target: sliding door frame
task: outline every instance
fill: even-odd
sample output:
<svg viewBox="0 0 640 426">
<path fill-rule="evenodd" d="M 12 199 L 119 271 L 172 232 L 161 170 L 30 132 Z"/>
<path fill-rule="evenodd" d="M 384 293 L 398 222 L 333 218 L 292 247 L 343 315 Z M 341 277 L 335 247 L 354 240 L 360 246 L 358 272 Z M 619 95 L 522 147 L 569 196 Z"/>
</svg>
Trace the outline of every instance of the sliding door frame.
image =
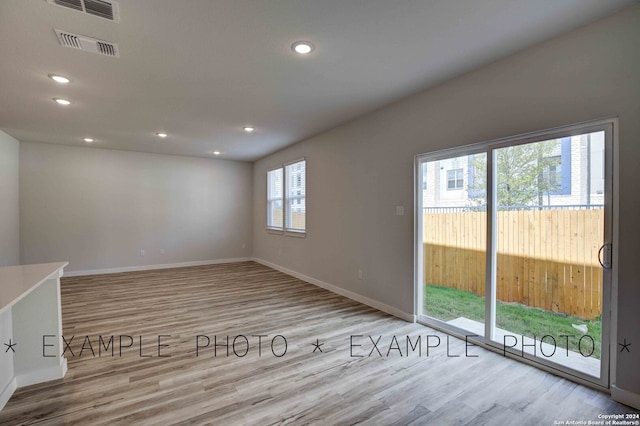
<svg viewBox="0 0 640 426">
<path fill-rule="evenodd" d="M 612 314 L 617 312 L 617 226 L 618 201 L 614 194 L 618 187 L 617 162 L 617 144 L 618 122 L 617 118 L 607 118 L 518 135 L 415 156 L 414 188 L 415 192 L 415 230 L 414 234 L 415 300 L 414 306 L 418 322 L 422 324 L 442 331 L 503 355 L 523 362 L 591 387 L 606 391 L 610 390 L 610 370 L 615 372 L 615 358 L 613 354 L 617 346 L 612 338 L 616 338 L 616 325 Z M 601 370 L 599 378 L 568 368 L 563 367 L 538 357 L 522 356 L 521 351 L 504 348 L 503 344 L 495 341 L 496 308 L 497 236 L 497 206 L 493 197 L 497 192 L 497 172 L 494 167 L 496 150 L 505 147 L 590 133 L 605 131 L 604 154 L 605 169 L 604 212 L 604 244 L 610 244 L 610 253 L 611 269 L 602 269 L 603 278 L 602 301 Z M 485 300 L 484 336 L 471 335 L 465 330 L 424 314 L 424 255 L 422 234 L 424 227 L 422 184 L 422 163 L 454 157 L 483 153 L 487 154 L 487 218 Z"/>
<path fill-rule="evenodd" d="M 486 143 L 477 143 L 469 146 L 446 149 L 431 153 L 418 155 L 415 158 L 414 186 L 415 190 L 415 196 L 414 245 L 415 284 L 414 289 L 414 311 L 416 313 L 417 322 L 439 329 L 457 337 L 465 339 L 465 330 L 451 325 L 437 319 L 423 315 L 424 297 L 424 286 L 418 284 L 424 282 L 424 271 L 423 269 L 424 249 L 421 236 L 424 228 L 424 222 L 421 171 L 422 164 L 433 161 L 443 160 L 448 158 L 469 155 L 480 154 L 486 152 Z M 431 324 L 432 320 L 437 322 Z"/>
</svg>

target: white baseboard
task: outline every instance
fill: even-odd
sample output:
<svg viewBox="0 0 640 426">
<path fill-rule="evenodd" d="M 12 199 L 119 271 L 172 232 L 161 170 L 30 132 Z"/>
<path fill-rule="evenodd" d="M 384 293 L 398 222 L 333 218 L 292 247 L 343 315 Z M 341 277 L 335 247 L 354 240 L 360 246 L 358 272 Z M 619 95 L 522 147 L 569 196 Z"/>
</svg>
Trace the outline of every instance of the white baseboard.
<svg viewBox="0 0 640 426">
<path fill-rule="evenodd" d="M 115 273 L 132 272 L 161 269 L 166 269 L 184 267 L 218 264 L 250 261 L 253 259 L 249 257 L 245 257 L 241 258 L 233 258 L 199 261 L 182 262 L 165 264 L 144 265 L 136 266 L 101 269 L 70 271 L 64 271 L 64 276 L 69 277 L 85 276 L 89 275 L 110 274 Z"/>
<path fill-rule="evenodd" d="M 258 258 L 253 258 L 254 261 L 263 265 L 317 286 L 379 310 L 409 322 L 416 322 L 416 316 L 410 313 L 408 313 L 394 307 L 362 295 L 342 288 L 319 280 L 305 275 L 292 270 Z"/>
<path fill-rule="evenodd" d="M 0 393 L 0 411 L 2 410 L 11 397 L 15 391 L 17 387 L 16 378 L 14 377 L 5 387 Z"/>
<path fill-rule="evenodd" d="M 615 385 L 611 385 L 611 397 L 616 401 L 634 408 L 640 410 L 640 394 L 635 393 L 618 387 Z"/>
</svg>

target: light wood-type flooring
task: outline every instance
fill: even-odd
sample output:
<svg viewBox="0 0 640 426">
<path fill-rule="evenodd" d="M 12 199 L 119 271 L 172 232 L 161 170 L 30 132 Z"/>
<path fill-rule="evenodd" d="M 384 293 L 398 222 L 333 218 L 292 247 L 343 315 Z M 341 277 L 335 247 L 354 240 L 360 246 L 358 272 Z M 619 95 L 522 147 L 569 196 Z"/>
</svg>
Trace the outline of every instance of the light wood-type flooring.
<svg viewBox="0 0 640 426">
<path fill-rule="evenodd" d="M 63 333 L 69 344 L 66 354 L 69 370 L 64 379 L 19 389 L 0 413 L 0 424 L 168 425 L 173 424 L 258 425 L 283 424 L 468 425 L 554 425 L 554 421 L 597 420 L 599 414 L 635 413 L 631 408 L 615 403 L 606 395 L 477 347 L 471 347 L 467 358 L 464 343 L 434 330 L 406 322 L 253 262 L 237 263 L 62 279 Z M 229 356 L 223 345 L 229 335 Z M 441 344 L 426 351 L 427 344 L 435 346 L 439 337 Z M 214 340 L 219 345 L 214 356 Z"/>
</svg>

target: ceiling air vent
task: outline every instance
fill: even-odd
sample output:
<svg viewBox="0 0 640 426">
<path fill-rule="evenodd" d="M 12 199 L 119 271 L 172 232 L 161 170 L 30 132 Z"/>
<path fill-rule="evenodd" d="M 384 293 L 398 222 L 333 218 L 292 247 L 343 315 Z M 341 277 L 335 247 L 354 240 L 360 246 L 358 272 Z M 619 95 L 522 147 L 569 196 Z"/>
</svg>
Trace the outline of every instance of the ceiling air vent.
<svg viewBox="0 0 640 426">
<path fill-rule="evenodd" d="M 77 36 L 67 33 L 60 32 L 58 35 L 60 41 L 64 46 L 73 48 L 78 49 L 82 49 L 81 45 L 80 44 L 80 38 Z"/>
<path fill-rule="evenodd" d="M 83 11 L 82 0 L 53 0 L 53 4 L 54 3 L 61 6 L 67 7 L 78 10 Z"/>
<path fill-rule="evenodd" d="M 114 20 L 114 5 L 110 2 L 99 0 L 84 0 L 85 7 L 85 11 L 90 14 L 112 20 Z"/>
<path fill-rule="evenodd" d="M 119 22 L 119 6 L 117 2 L 110 0 L 47 0 L 47 2 L 51 4 L 73 9 L 78 11 L 111 20 L 115 22 Z"/>
<path fill-rule="evenodd" d="M 114 57 L 119 57 L 119 54 L 117 44 L 67 32 L 56 29 L 54 30 L 60 42 L 63 46 L 102 55 Z"/>
<path fill-rule="evenodd" d="M 98 53 L 104 55 L 116 57 L 117 55 L 117 50 L 115 45 L 114 44 L 102 42 L 98 41 L 97 43 Z"/>
</svg>

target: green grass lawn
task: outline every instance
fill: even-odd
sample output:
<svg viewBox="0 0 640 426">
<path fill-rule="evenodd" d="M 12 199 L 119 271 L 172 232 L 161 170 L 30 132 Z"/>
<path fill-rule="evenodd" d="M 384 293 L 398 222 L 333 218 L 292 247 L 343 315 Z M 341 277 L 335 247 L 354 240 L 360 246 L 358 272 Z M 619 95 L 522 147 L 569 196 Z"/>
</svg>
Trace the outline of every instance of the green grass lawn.
<svg viewBox="0 0 640 426">
<path fill-rule="evenodd" d="M 572 327 L 572 324 L 586 324 L 588 328 L 588 334 L 593 338 L 595 345 L 592 357 L 600 359 L 601 335 L 601 321 L 586 321 L 576 317 L 547 311 L 518 304 L 497 302 L 496 309 L 497 326 L 517 336 L 537 337 L 538 339 L 546 335 L 554 336 L 558 348 L 566 348 L 566 339 L 558 336 L 565 335 L 574 336 L 569 338 L 569 350 L 578 352 L 578 339 L 583 335 L 580 331 Z M 435 285 L 425 285 L 425 314 L 444 321 L 449 321 L 459 317 L 463 317 L 484 323 L 485 309 L 485 299 L 472 293 Z M 588 354 L 591 350 L 591 341 L 587 338 L 583 343 L 582 348 L 583 352 Z M 548 337 L 545 342 L 550 343 Z"/>
</svg>

